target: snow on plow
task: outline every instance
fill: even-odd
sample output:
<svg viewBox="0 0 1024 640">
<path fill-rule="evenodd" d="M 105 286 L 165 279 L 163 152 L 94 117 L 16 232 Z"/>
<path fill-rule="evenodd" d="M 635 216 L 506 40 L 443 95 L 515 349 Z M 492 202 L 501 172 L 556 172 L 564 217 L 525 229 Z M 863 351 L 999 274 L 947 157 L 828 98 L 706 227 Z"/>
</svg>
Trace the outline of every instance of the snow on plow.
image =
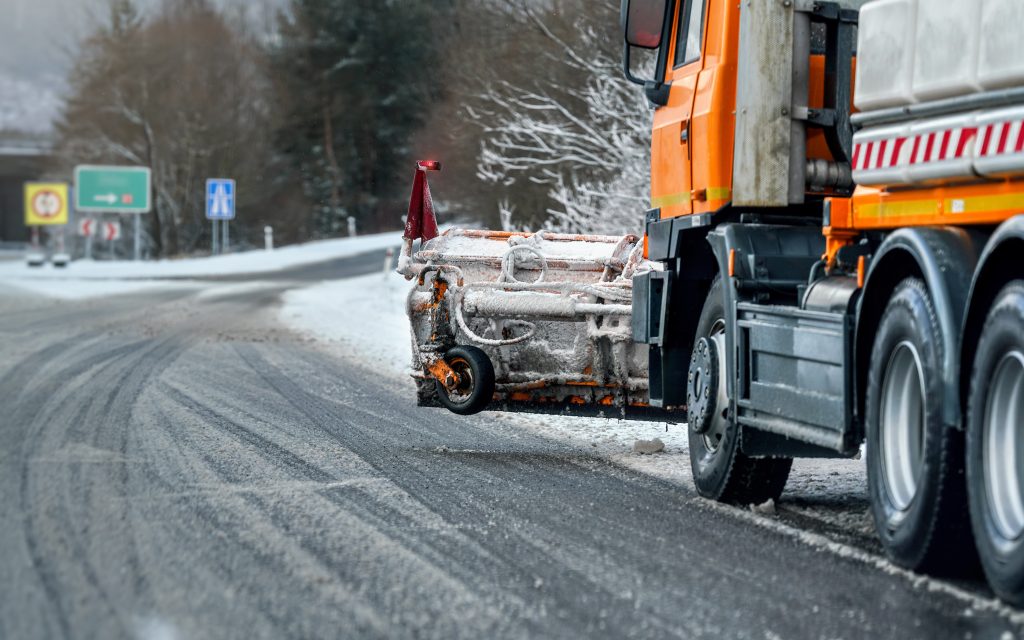
<svg viewBox="0 0 1024 640">
<path fill-rule="evenodd" d="M 407 310 L 411 324 L 414 376 L 421 406 L 443 406 L 456 413 L 471 414 L 485 409 L 630 417 L 648 415 L 647 347 L 632 342 L 631 327 L 632 276 L 652 268 L 643 258 L 643 245 L 638 237 L 505 232 L 455 229 L 438 236 L 422 162 L 418 169 L 399 272 L 416 282 L 408 298 Z M 426 240 L 414 254 L 412 240 Z"/>
</svg>

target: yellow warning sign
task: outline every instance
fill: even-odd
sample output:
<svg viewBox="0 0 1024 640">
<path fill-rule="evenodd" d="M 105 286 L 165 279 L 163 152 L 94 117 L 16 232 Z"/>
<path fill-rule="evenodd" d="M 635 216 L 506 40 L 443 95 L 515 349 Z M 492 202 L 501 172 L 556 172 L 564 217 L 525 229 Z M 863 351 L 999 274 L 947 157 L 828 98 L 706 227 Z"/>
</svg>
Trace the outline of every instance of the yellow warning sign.
<svg viewBox="0 0 1024 640">
<path fill-rule="evenodd" d="M 24 192 L 25 200 L 25 226 L 58 225 L 64 225 L 68 223 L 68 185 L 64 183 L 26 183 Z"/>
</svg>

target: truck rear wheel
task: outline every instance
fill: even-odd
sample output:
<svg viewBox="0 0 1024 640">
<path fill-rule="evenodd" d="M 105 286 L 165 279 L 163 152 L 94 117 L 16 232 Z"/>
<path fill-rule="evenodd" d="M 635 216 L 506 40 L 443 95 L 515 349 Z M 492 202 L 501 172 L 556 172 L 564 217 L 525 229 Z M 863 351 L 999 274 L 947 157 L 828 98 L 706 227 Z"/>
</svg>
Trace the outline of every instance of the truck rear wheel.
<svg viewBox="0 0 1024 640">
<path fill-rule="evenodd" d="M 1017 606 L 1024 606 L 1024 432 L 1024 334 L 1024 281 L 1015 281 L 1006 286 L 997 297 L 987 317 L 975 355 L 967 413 L 967 477 L 971 517 L 976 545 L 988 582 L 1000 597 Z"/>
<path fill-rule="evenodd" d="M 725 310 L 722 280 L 716 277 L 705 302 L 696 331 L 690 374 L 687 380 L 689 453 L 695 486 L 700 496 L 724 502 L 744 505 L 762 503 L 770 499 L 777 500 L 783 491 L 792 463 L 792 458 L 751 458 L 740 452 L 740 427 L 730 417 L 727 390 L 728 362 L 725 341 Z"/>
<path fill-rule="evenodd" d="M 925 284 L 917 278 L 908 278 L 897 286 L 882 317 L 872 350 L 866 397 L 867 444 L 867 473 L 872 514 L 883 546 L 895 563 L 913 570 L 956 571 L 969 564 L 972 557 L 969 530 L 967 526 L 965 485 L 963 475 L 963 440 L 961 431 L 945 427 L 942 417 L 941 336 L 935 309 Z"/>
</svg>

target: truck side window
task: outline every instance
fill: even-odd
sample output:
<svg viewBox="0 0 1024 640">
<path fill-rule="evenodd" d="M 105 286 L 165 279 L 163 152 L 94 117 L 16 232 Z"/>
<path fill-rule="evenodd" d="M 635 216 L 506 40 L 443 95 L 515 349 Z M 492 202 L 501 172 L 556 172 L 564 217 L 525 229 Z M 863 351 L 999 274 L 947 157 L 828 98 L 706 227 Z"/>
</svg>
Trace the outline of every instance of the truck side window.
<svg viewBox="0 0 1024 640">
<path fill-rule="evenodd" d="M 705 0 L 688 0 L 680 11 L 675 59 L 675 67 L 683 66 L 699 59 L 701 54 L 702 34 Z"/>
</svg>

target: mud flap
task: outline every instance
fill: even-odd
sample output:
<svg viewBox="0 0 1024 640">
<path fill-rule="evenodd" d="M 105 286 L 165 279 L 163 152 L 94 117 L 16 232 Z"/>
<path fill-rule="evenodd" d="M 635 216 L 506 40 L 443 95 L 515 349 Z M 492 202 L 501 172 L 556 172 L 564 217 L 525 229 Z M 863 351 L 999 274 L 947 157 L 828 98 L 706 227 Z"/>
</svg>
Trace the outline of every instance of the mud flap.
<svg viewBox="0 0 1024 640">
<path fill-rule="evenodd" d="M 737 342 L 739 356 L 736 403 L 739 423 L 744 426 L 801 441 L 842 454 L 854 453 L 858 447 L 855 428 L 852 365 L 852 321 L 847 313 L 800 309 L 792 307 L 740 303 L 738 307 Z"/>
</svg>

